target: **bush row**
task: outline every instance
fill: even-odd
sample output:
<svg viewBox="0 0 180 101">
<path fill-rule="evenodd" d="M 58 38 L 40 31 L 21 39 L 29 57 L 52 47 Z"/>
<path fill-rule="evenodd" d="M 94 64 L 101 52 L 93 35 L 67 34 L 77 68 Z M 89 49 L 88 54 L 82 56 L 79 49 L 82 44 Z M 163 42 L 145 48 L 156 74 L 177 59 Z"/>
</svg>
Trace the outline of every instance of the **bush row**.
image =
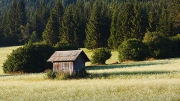
<svg viewBox="0 0 180 101">
<path fill-rule="evenodd" d="M 120 45 L 118 50 L 119 52 L 119 61 L 134 60 L 138 60 L 136 61 L 143 60 L 144 60 L 148 58 L 163 59 L 167 58 L 171 58 L 180 57 L 180 34 L 179 34 L 176 36 L 169 38 L 168 38 L 164 36 L 160 33 L 156 32 L 147 32 L 145 35 L 144 39 L 142 41 L 137 39 L 129 39 L 125 41 Z"/>
</svg>

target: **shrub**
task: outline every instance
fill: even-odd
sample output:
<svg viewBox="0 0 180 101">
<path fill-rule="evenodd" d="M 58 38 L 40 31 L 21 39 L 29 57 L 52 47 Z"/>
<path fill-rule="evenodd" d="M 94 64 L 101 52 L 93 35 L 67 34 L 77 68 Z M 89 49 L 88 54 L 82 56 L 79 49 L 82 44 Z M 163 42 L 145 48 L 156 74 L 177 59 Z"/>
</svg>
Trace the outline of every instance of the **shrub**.
<svg viewBox="0 0 180 101">
<path fill-rule="evenodd" d="M 8 54 L 7 59 L 3 65 L 3 69 L 5 73 L 12 73 L 16 72 L 27 73 L 36 73 L 43 72 L 53 66 L 51 65 L 53 64 L 46 62 L 49 57 L 51 56 L 54 51 L 54 48 L 51 46 L 44 44 L 26 44 L 26 45 L 15 50 L 9 55 Z"/>
<path fill-rule="evenodd" d="M 171 40 L 161 34 L 162 33 L 156 32 L 147 32 L 145 35 L 144 39 L 143 40 L 144 43 L 147 44 L 151 52 L 151 56 L 155 58 L 161 59 L 165 58 L 169 58 L 173 57 L 173 49 L 172 51 L 173 47 L 173 44 Z"/>
<path fill-rule="evenodd" d="M 120 45 L 118 51 L 119 49 L 119 61 L 131 60 L 135 60 L 138 61 L 146 59 L 149 55 L 149 50 L 148 48 L 144 43 L 137 39 L 127 39 L 129 40 L 125 41 Z"/>
<path fill-rule="evenodd" d="M 60 71 L 62 72 L 53 72 L 53 71 L 49 69 L 49 70 L 46 71 L 45 78 L 50 79 L 64 80 L 71 79 L 78 79 L 85 78 L 88 74 L 85 69 L 81 70 L 80 72 L 71 74 L 68 72 Z"/>
<path fill-rule="evenodd" d="M 55 46 L 56 50 L 61 50 L 59 51 L 64 50 L 77 50 L 78 48 L 78 47 L 72 44 L 59 42 L 59 44 L 58 42 Z"/>
<path fill-rule="evenodd" d="M 180 34 L 177 34 L 177 35 L 170 38 L 170 40 L 174 43 L 174 47 L 172 49 L 173 52 L 171 53 L 174 53 L 174 57 L 180 57 Z"/>
<path fill-rule="evenodd" d="M 61 80 L 65 80 L 69 79 L 71 75 L 70 74 L 69 72 L 59 72 L 54 75 L 56 75 L 55 79 Z"/>
<path fill-rule="evenodd" d="M 46 78 L 49 79 L 54 79 L 56 76 L 54 72 L 52 71 L 54 70 L 48 69 L 46 72 Z"/>
<path fill-rule="evenodd" d="M 100 48 L 100 49 L 95 50 L 92 56 L 91 55 L 92 59 L 92 63 L 95 64 L 105 64 L 106 60 L 110 58 L 111 56 L 112 55 L 110 50 L 104 48 Z"/>
</svg>

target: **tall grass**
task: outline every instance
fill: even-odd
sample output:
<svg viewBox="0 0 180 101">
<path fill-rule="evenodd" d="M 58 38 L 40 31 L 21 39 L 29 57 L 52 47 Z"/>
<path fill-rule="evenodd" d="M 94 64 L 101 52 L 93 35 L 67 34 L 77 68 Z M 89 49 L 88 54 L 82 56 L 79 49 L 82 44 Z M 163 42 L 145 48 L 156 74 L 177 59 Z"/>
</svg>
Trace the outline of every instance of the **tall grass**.
<svg viewBox="0 0 180 101">
<path fill-rule="evenodd" d="M 0 100 L 3 101 L 178 101 L 180 98 L 180 86 L 179 84 L 180 82 L 179 78 L 168 79 L 164 78 L 160 79 L 148 78 L 150 79 L 136 78 L 126 79 L 120 78 L 122 79 L 85 79 L 79 80 L 57 81 L 48 80 L 42 81 L 30 81 L 16 80 L 4 81 L 0 81 Z"/>
<path fill-rule="evenodd" d="M 116 61 L 117 57 L 117 52 L 113 52 L 113 55 L 111 59 L 107 61 L 107 65 L 103 66 L 87 66 L 86 71 L 91 74 L 85 78 L 81 79 L 61 80 L 49 80 L 43 77 L 46 75 L 44 73 L 36 74 L 9 75 L 0 75 L 0 101 L 176 101 L 180 100 L 180 59 L 170 59 L 147 61 L 133 62 L 129 63 L 125 63 L 110 65 L 111 63 Z M 90 50 L 85 50 L 89 57 L 92 53 Z"/>
</svg>

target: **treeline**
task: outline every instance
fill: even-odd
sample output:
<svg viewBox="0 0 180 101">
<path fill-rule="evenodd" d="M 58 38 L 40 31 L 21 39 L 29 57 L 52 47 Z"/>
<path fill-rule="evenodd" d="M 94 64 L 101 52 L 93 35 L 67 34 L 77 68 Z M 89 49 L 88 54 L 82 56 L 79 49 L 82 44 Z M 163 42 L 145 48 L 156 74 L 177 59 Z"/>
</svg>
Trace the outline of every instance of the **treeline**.
<svg viewBox="0 0 180 101">
<path fill-rule="evenodd" d="M 21 45 L 30 42 L 43 42 L 54 46 L 58 44 L 64 43 L 71 44 L 75 45 L 79 47 L 85 47 L 89 49 L 93 49 L 101 47 L 106 47 L 114 49 L 117 49 L 122 42 L 131 38 L 135 38 L 141 40 L 143 40 L 145 33 L 150 32 L 157 32 L 161 33 L 166 37 L 171 37 L 175 36 L 180 33 L 180 0 L 115 0 L 62 0 L 50 0 L 52 1 L 45 0 L 39 1 L 38 5 L 32 4 L 26 2 L 38 2 L 35 0 L 18 0 L 13 2 L 12 2 L 7 11 L 3 13 L 1 11 L 0 22 L 0 46 Z M 6 2 L 1 0 L 0 2 Z"/>
</svg>

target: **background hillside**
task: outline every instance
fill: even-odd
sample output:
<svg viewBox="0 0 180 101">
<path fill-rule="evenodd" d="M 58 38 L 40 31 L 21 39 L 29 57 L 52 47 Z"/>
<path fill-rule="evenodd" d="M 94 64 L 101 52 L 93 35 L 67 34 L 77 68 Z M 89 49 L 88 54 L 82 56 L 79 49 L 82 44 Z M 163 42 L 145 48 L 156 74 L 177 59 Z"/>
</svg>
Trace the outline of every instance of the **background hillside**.
<svg viewBox="0 0 180 101">
<path fill-rule="evenodd" d="M 40 5 L 41 3 L 45 3 L 46 4 L 50 7 L 53 7 L 56 1 L 58 1 L 58 0 L 24 0 L 24 2 L 26 5 L 26 7 L 27 11 L 32 10 L 33 10 L 37 9 Z M 11 5 L 13 1 L 17 1 L 16 2 L 19 0 L 0 0 L 0 14 L 2 14 L 2 13 L 7 11 Z M 76 2 L 76 0 L 59 0 L 60 1 L 62 1 L 64 5 L 65 5 Z"/>
</svg>

